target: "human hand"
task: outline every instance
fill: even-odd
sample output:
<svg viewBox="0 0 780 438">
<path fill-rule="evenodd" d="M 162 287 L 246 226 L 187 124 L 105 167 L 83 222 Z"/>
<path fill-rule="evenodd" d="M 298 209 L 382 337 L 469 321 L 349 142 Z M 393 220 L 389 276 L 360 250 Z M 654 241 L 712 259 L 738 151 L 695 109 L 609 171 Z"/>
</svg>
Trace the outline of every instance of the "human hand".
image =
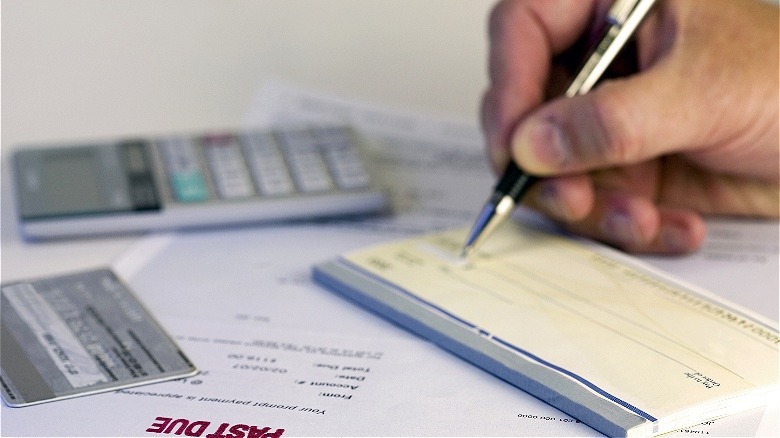
<svg viewBox="0 0 780 438">
<path fill-rule="evenodd" d="M 780 171 L 778 7 L 757 0 L 660 0 L 636 33 L 637 73 L 603 82 L 586 95 L 548 100 L 549 95 L 559 95 L 573 65 L 559 60 L 566 50 L 586 33 L 594 16 L 603 17 L 609 4 L 600 0 L 504 0 L 496 6 L 490 18 L 490 87 L 483 98 L 482 121 L 491 161 L 497 171 L 502 169 L 511 156 L 524 171 L 545 177 L 526 196 L 527 202 L 572 230 L 633 252 L 684 253 L 700 247 L 705 235 L 704 215 L 728 215 L 777 218 L 780 212 Z"/>
</svg>

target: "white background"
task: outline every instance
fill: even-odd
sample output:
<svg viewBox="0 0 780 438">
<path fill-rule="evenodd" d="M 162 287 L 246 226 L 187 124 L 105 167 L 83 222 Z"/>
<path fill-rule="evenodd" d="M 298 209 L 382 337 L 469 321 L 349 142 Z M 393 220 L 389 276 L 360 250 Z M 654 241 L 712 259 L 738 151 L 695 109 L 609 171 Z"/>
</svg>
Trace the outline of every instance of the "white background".
<svg viewBox="0 0 780 438">
<path fill-rule="evenodd" d="M 55 1 L 3 0 L 1 5 L 2 29 L 2 281 L 107 264 L 126 248 L 134 239 L 116 238 L 29 245 L 19 241 L 8 182 L 7 161 L 10 150 L 18 145 L 131 135 L 212 130 L 239 126 L 257 90 L 267 80 L 284 79 L 300 86 L 396 108 L 449 116 L 476 124 L 480 97 L 487 83 L 487 18 L 493 0 L 363 0 L 163 1 L 153 0 L 113 1 L 91 0 Z"/>
</svg>

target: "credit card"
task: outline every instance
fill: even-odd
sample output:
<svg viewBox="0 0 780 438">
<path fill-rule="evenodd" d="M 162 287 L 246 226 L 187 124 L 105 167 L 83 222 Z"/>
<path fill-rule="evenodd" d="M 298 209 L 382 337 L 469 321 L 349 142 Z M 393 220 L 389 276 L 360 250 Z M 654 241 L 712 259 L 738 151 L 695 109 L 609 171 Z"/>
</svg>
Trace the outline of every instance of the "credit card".
<svg viewBox="0 0 780 438">
<path fill-rule="evenodd" d="M 195 375 L 199 371 L 111 269 L 103 268 L 77 273 L 1 285 L 0 320 L 0 392 L 7 406 L 18 407 Z"/>
</svg>

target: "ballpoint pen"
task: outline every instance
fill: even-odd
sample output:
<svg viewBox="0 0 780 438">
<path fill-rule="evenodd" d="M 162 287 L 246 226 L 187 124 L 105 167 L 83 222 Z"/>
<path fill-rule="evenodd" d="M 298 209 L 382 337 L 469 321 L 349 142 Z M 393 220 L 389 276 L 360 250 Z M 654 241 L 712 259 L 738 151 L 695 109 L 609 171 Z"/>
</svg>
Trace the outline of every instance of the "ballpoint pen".
<svg viewBox="0 0 780 438">
<path fill-rule="evenodd" d="M 615 0 L 607 14 L 606 30 L 565 92 L 566 98 L 587 93 L 599 79 L 618 53 L 633 34 L 656 0 Z M 499 225 L 510 215 L 515 206 L 539 177 L 528 174 L 521 170 L 514 161 L 510 160 L 506 169 L 500 178 L 467 237 L 461 253 L 462 258 L 466 257 Z"/>
</svg>

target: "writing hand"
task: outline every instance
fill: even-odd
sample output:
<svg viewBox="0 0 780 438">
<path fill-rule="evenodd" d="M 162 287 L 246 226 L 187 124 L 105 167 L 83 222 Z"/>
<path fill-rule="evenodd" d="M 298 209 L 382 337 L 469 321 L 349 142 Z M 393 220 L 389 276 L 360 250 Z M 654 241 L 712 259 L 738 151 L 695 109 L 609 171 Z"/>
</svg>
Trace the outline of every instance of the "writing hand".
<svg viewBox="0 0 780 438">
<path fill-rule="evenodd" d="M 595 17 L 603 16 L 609 2 L 573 0 L 505 0 L 496 6 L 490 20 L 490 86 L 483 99 L 482 120 L 492 164 L 500 171 L 510 156 L 528 173 L 546 176 L 526 197 L 528 203 L 577 232 L 634 252 L 682 253 L 698 248 L 705 237 L 704 215 L 730 215 L 778 218 L 780 207 L 779 75 L 777 6 L 754 0 L 659 1 L 636 33 L 637 67 L 635 74 L 603 82 L 586 95 L 569 98 L 548 98 L 561 92 L 574 66 L 565 53 L 583 35 L 587 36 Z"/>
</svg>

